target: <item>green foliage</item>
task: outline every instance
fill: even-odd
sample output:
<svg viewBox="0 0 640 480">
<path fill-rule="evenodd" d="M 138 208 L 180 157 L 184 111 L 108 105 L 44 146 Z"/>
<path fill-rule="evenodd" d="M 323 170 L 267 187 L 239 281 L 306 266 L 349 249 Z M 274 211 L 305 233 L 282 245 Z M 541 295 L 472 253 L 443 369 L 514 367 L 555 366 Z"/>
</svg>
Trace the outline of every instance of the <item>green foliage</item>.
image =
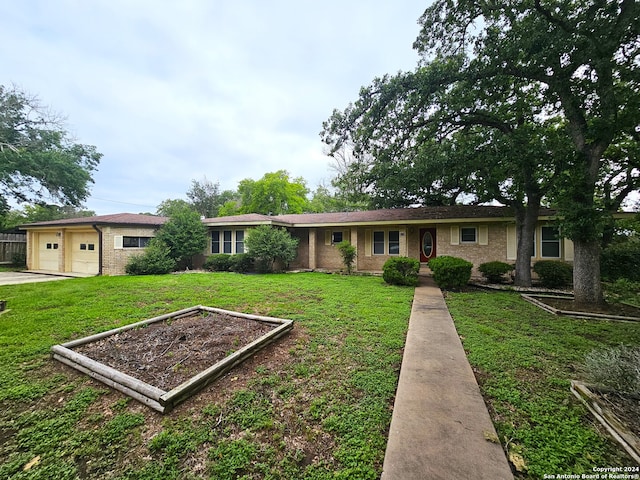
<svg viewBox="0 0 640 480">
<path fill-rule="evenodd" d="M 16 253 L 11 256 L 12 265 L 18 267 L 22 267 L 26 266 L 26 254 L 24 253 Z"/>
<path fill-rule="evenodd" d="M 143 253 L 131 256 L 125 267 L 125 272 L 130 275 L 146 275 L 167 274 L 174 270 L 176 266 L 176 261 L 171 257 L 171 253 L 169 247 L 161 241 L 154 237 L 148 244 Z"/>
<path fill-rule="evenodd" d="M 170 218 L 158 231 L 155 238 L 169 246 L 170 256 L 177 262 L 179 267 L 192 267 L 192 257 L 203 252 L 207 244 L 207 230 L 200 218 L 199 214 L 190 208 L 185 208 L 173 212 Z"/>
<path fill-rule="evenodd" d="M 626 279 L 632 281 L 640 281 L 640 239 L 631 239 L 614 243 L 608 246 L 602 251 L 601 258 L 601 274 L 604 280 L 613 281 L 620 279 Z"/>
<path fill-rule="evenodd" d="M 308 203 L 306 196 L 308 192 L 304 179 L 300 177 L 290 180 L 288 171 L 280 170 L 272 173 L 267 173 L 259 180 L 245 179 L 239 182 L 238 191 L 241 198 L 240 213 L 259 213 L 269 215 L 300 213 L 307 211 Z"/>
<path fill-rule="evenodd" d="M 587 380 L 596 386 L 607 389 L 611 389 L 623 394 L 640 395 L 640 346 L 630 346 L 620 345 L 620 346 L 601 349 L 597 349 L 586 355 L 584 368 Z"/>
<path fill-rule="evenodd" d="M 126 479 L 249 478 L 296 479 L 376 478 L 380 476 L 413 291 L 384 284 L 370 276 L 332 276 L 316 273 L 242 276 L 217 273 L 196 273 L 188 275 L 94 277 L 36 284 L 0 286 L 0 295 L 13 305 L 0 321 L 0 429 L 5 435 L 0 453 L 0 478 L 33 479 L 117 478 Z M 164 419 L 109 388 L 86 389 L 87 382 L 95 384 L 85 376 L 50 368 L 50 346 L 196 304 L 215 305 L 225 309 L 295 319 L 297 329 L 304 337 L 286 337 L 287 362 L 266 356 L 255 368 L 237 370 L 223 380 L 225 395 L 217 395 L 209 388 Z M 39 454 L 41 462 L 25 472 L 22 468 Z"/>
<path fill-rule="evenodd" d="M 473 267 L 472 263 L 458 257 L 446 256 L 434 257 L 429 261 L 428 266 L 432 270 L 434 280 L 440 288 L 457 290 L 468 284 L 471 277 L 471 271 Z"/>
<path fill-rule="evenodd" d="M 230 271 L 238 273 L 245 273 L 251 271 L 253 268 L 254 261 L 252 256 L 248 254 L 237 254 L 233 255 L 223 254 L 215 254 L 207 257 L 204 264 L 204 269 L 211 271 L 220 271 L 218 272 Z"/>
<path fill-rule="evenodd" d="M 348 274 L 352 274 L 353 265 L 357 255 L 356 247 L 346 240 L 344 240 L 335 246 L 339 251 Z"/>
<path fill-rule="evenodd" d="M 254 267 L 254 261 L 253 256 L 247 253 L 241 254 L 236 254 L 232 256 L 231 261 L 229 268 L 230 271 L 238 273 L 246 273 L 252 271 Z"/>
<path fill-rule="evenodd" d="M 245 245 L 249 253 L 256 261 L 258 265 L 258 269 L 267 272 L 273 271 L 275 262 L 279 262 L 285 265 L 295 259 L 297 254 L 298 239 L 292 237 L 286 229 L 277 228 L 266 225 L 262 225 L 250 230 L 245 241 Z"/>
<path fill-rule="evenodd" d="M 634 282 L 624 278 L 620 278 L 614 282 L 605 285 L 607 300 L 614 303 L 621 302 L 629 303 L 640 307 L 640 282 Z"/>
<path fill-rule="evenodd" d="M 192 185 L 186 194 L 190 201 L 191 206 L 202 216 L 206 218 L 212 218 L 218 216 L 220 208 L 226 202 L 234 198 L 235 193 L 231 191 L 226 191 L 220 192 L 220 187 L 219 182 L 213 183 L 204 177 L 202 181 L 192 180 Z"/>
<path fill-rule="evenodd" d="M 387 260 L 383 266 L 383 277 L 384 281 L 390 284 L 396 285 L 417 286 L 418 284 L 418 273 L 420 268 L 420 264 L 418 260 L 412 258 L 399 256 L 401 257 L 392 257 Z"/>
<path fill-rule="evenodd" d="M 487 280 L 488 282 L 493 283 L 501 283 L 505 280 L 504 275 L 514 270 L 514 266 L 513 265 L 498 261 L 493 261 L 481 264 L 478 269 Z"/>
<path fill-rule="evenodd" d="M 549 288 L 562 288 L 570 285 L 573 277 L 573 270 L 570 264 L 557 260 L 542 260 L 534 263 L 533 271 L 539 276 L 543 286 Z"/>
<path fill-rule="evenodd" d="M 593 473 L 593 467 L 605 464 L 627 464 L 628 460 L 621 448 L 589 420 L 589 413 L 583 405 L 575 400 L 570 392 L 570 379 L 576 377 L 576 370 L 584 361 L 584 356 L 595 348 L 618 345 L 622 342 L 640 345 L 640 324 L 589 321 L 553 315 L 525 302 L 518 294 L 487 292 L 459 293 L 449 292 L 446 297 L 447 305 L 477 378 L 503 446 L 522 455 L 528 470 L 517 478 L 540 479 L 550 472 L 570 472 L 577 475 Z"/>
<path fill-rule="evenodd" d="M 37 98 L 15 88 L 10 88 L 0 85 L 0 205 L 6 207 L 6 199 L 35 204 L 51 201 L 78 207 L 89 195 L 89 185 L 93 183 L 92 174 L 97 167 L 102 156 L 94 146 L 73 143 L 60 118 L 41 104 Z"/>
<path fill-rule="evenodd" d="M 214 254 L 207 257 L 204 263 L 203 268 L 209 271 L 218 271 L 220 272 L 229 271 L 232 263 L 232 256 L 227 254 Z"/>
</svg>

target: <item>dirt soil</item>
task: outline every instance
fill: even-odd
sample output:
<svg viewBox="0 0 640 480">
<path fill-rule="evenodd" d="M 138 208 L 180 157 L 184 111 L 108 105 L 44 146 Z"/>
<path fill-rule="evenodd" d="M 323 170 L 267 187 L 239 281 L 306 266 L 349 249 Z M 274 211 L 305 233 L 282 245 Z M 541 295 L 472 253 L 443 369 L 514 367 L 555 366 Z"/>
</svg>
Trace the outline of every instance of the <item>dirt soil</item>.
<svg viewBox="0 0 640 480">
<path fill-rule="evenodd" d="M 206 312 L 176 319 L 171 319 L 151 324 L 145 327 L 127 330 L 94 342 L 76 347 L 72 350 L 161 389 L 168 391 L 184 382 L 277 327 L 266 323 L 234 316 Z"/>
<path fill-rule="evenodd" d="M 572 299 L 554 298 L 544 298 L 536 297 L 536 299 L 559 310 L 601 314 L 640 318 L 640 308 L 625 304 L 613 303 L 608 303 L 598 306 L 588 305 L 590 306 L 583 306 L 575 303 Z"/>
<path fill-rule="evenodd" d="M 595 391 L 594 393 L 598 396 L 602 405 L 608 407 L 636 436 L 640 438 L 640 399 L 615 393 L 603 392 Z"/>
</svg>

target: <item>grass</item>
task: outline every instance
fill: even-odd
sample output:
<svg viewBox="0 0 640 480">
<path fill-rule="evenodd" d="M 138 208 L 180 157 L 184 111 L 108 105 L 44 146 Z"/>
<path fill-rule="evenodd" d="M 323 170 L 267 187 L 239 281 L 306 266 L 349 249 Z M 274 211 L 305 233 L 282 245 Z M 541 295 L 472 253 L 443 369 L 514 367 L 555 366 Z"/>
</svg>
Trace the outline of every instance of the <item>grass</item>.
<svg viewBox="0 0 640 480">
<path fill-rule="evenodd" d="M 608 321 L 581 320 L 555 316 L 525 302 L 515 293 L 468 292 L 464 293 L 447 293 L 446 300 L 470 362 L 476 373 L 502 444 L 507 446 L 509 453 L 522 456 L 526 469 L 517 477 L 536 479 L 549 475 L 570 474 L 593 474 L 593 467 L 610 466 L 630 466 L 635 465 L 612 440 L 601 431 L 587 411 L 569 392 L 570 380 L 580 378 L 586 354 L 595 349 L 622 344 L 640 345 L 640 324 Z"/>
<path fill-rule="evenodd" d="M 99 277 L 0 287 L 0 297 L 7 300 L 10 311 L 0 316 L 0 478 L 31 479 L 115 478 L 120 479 L 236 478 L 299 479 L 376 479 L 380 475 L 412 298 L 414 289 L 388 286 L 378 277 L 353 277 L 319 274 L 254 275 L 216 274 L 188 274 L 144 277 Z M 295 319 L 296 338 L 286 350 L 286 361 L 261 363 L 242 380 L 225 379 L 228 389 L 214 397 L 215 384 L 164 417 L 134 401 L 49 359 L 51 345 L 198 304 L 245 312 Z"/>
</svg>

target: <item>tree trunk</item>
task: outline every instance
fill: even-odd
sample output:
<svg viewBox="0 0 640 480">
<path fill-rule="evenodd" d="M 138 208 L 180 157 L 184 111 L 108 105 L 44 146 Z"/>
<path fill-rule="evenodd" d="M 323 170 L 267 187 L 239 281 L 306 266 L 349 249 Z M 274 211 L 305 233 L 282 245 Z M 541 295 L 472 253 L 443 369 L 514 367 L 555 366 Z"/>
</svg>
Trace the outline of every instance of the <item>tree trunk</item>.
<svg viewBox="0 0 640 480">
<path fill-rule="evenodd" d="M 600 278 L 600 244 L 598 240 L 586 240 L 574 239 L 574 266 L 573 275 L 575 302 L 580 305 L 597 305 L 604 303 Z"/>
<path fill-rule="evenodd" d="M 514 284 L 517 286 L 523 286 L 527 287 L 531 286 L 531 259 L 533 251 L 534 232 L 537 224 L 539 208 L 539 202 L 534 201 L 526 206 L 514 207 L 516 214 L 516 229 L 517 249 L 515 275 Z"/>
</svg>

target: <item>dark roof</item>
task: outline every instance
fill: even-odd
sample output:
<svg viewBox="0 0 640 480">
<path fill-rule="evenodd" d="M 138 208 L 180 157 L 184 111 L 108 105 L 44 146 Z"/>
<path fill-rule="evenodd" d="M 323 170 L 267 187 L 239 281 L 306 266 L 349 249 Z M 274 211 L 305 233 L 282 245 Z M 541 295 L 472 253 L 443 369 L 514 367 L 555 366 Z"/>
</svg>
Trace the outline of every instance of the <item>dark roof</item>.
<svg viewBox="0 0 640 480">
<path fill-rule="evenodd" d="M 252 225 L 267 224 L 285 226 L 304 226 L 349 224 L 418 222 L 423 221 L 440 221 L 462 219 L 514 219 L 514 213 L 512 207 L 495 206 L 457 205 L 453 206 L 384 209 L 367 211 L 276 215 L 248 214 L 204 219 L 203 223 L 207 225 Z M 21 229 L 36 227 L 76 225 L 119 225 L 160 226 L 166 222 L 169 218 L 149 215 L 121 213 L 117 214 L 39 222 L 21 225 Z M 556 215 L 556 210 L 541 208 L 538 216 L 543 217 Z"/>
<path fill-rule="evenodd" d="M 23 229 L 31 227 L 38 227 L 64 225 L 125 225 L 148 226 L 160 226 L 168 220 L 168 217 L 126 213 L 120 213 L 116 214 L 76 218 L 68 219 L 62 219 L 25 224 L 20 226 Z"/>
<path fill-rule="evenodd" d="M 451 206 L 404 208 L 349 212 L 323 213 L 290 214 L 271 216 L 256 214 L 251 214 L 205 219 L 205 223 L 210 225 L 219 224 L 256 224 L 265 223 L 292 226 L 319 225 L 357 224 L 370 223 L 393 223 L 466 219 L 514 219 L 514 212 L 511 207 L 494 206 L 457 205 Z M 541 208 L 538 216 L 551 216 L 556 214 L 555 210 Z"/>
</svg>

